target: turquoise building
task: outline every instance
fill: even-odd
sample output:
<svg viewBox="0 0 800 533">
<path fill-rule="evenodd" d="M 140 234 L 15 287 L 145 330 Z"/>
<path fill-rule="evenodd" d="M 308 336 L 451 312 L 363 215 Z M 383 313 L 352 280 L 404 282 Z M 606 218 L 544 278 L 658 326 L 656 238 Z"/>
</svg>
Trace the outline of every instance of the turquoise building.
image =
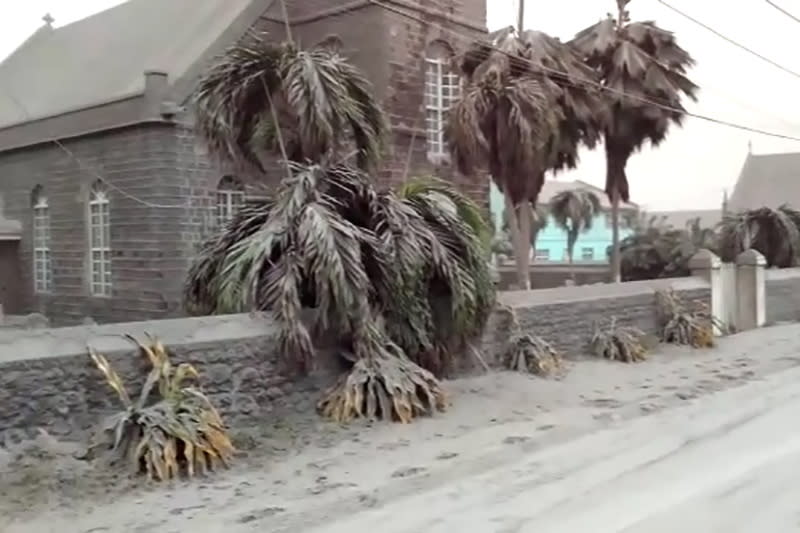
<svg viewBox="0 0 800 533">
<path fill-rule="evenodd" d="M 574 262 L 579 263 L 608 263 L 607 251 L 612 242 L 610 203 L 604 191 L 590 184 L 580 181 L 559 181 L 555 179 L 549 179 L 545 183 L 539 197 L 539 204 L 549 204 L 552 198 L 562 191 L 576 189 L 587 189 L 595 193 L 600 201 L 603 212 L 595 218 L 592 229 L 580 235 L 574 249 Z M 535 263 L 548 262 L 567 262 L 567 236 L 565 231 L 557 226 L 551 216 L 546 227 L 539 232 L 535 244 Z M 490 192 L 490 208 L 496 227 L 501 228 L 505 208 L 502 195 L 492 182 Z M 624 223 L 627 213 L 634 213 L 638 211 L 638 205 L 631 203 L 621 204 L 621 217 L 620 238 L 623 239 L 632 232 Z"/>
</svg>

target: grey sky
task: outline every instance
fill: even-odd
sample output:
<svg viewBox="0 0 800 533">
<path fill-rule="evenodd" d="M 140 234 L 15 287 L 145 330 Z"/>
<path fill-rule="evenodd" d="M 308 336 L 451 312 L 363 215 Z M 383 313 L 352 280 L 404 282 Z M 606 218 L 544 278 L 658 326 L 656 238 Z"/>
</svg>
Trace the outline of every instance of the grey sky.
<svg viewBox="0 0 800 533">
<path fill-rule="evenodd" d="M 698 63 L 691 76 L 701 86 L 700 101 L 689 106 L 690 111 L 771 131 L 800 137 L 800 110 L 795 103 L 800 80 L 758 60 L 672 12 L 655 0 L 633 0 L 630 10 L 634 19 L 654 20 L 662 27 L 675 32 L 681 44 L 693 54 Z M 662 147 L 656 150 L 646 149 L 632 158 L 628 168 L 633 201 L 652 209 L 712 208 L 719 206 L 724 188 L 732 189 L 747 151 L 747 141 L 752 141 L 755 153 L 800 151 L 800 142 L 781 140 L 739 131 L 690 118 L 682 130 L 675 129 Z M 763 0 L 666 0 L 671 4 L 788 68 L 800 72 L 800 59 L 788 42 L 795 42 L 800 24 L 775 10 Z M 41 16 L 50 11 L 57 27 L 118 3 L 122 0 L 0 0 L 0 57 L 5 57 L 41 24 Z M 614 0 L 561 0 L 557 1 L 527 0 L 526 27 L 541 30 L 564 39 L 570 38 L 579 30 L 595 22 L 616 6 Z M 580 178 L 602 187 L 605 163 L 602 152 L 585 152 L 578 170 L 562 175 L 558 179 Z M 488 0 L 490 30 L 515 23 L 517 0 Z M 800 16 L 800 1 L 778 0 L 781 5 Z"/>
</svg>

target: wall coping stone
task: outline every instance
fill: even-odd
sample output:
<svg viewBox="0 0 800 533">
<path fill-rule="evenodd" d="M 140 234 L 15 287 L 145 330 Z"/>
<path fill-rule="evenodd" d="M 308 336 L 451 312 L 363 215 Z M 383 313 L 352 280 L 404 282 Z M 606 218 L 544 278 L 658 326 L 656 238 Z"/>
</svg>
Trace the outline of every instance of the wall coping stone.
<svg viewBox="0 0 800 533">
<path fill-rule="evenodd" d="M 604 284 L 573 286 L 525 291 L 511 291 L 498 293 L 498 302 L 512 307 L 519 308 L 581 301 L 624 297 L 654 293 L 659 290 L 675 289 L 679 291 L 710 288 L 710 284 L 701 278 L 695 277 L 688 278 L 676 278 L 628 282 L 617 284 Z"/>
<path fill-rule="evenodd" d="M 800 278 L 800 268 L 787 268 L 785 269 L 771 268 L 765 270 L 766 277 L 767 281 L 787 280 L 788 279 Z"/>
<path fill-rule="evenodd" d="M 237 314 L 231 315 L 155 320 L 149 321 L 28 330 L 0 330 L 0 363 L 18 361 L 46 359 L 87 354 L 88 344 L 102 353 L 133 352 L 131 342 L 123 336 L 128 334 L 140 339 L 146 334 L 156 335 L 166 346 L 195 345 L 224 341 L 276 336 L 278 332 L 276 324 L 265 314 Z M 676 278 L 670 279 L 595 285 L 571 286 L 540 290 L 500 292 L 498 296 L 499 303 L 519 308 L 626 297 L 653 293 L 658 290 L 688 290 L 709 288 L 709 283 L 700 278 Z"/>
<path fill-rule="evenodd" d="M 133 351 L 133 346 L 123 335 L 128 334 L 140 339 L 147 333 L 157 337 L 167 346 L 201 344 L 223 341 L 274 336 L 277 332 L 276 325 L 267 317 L 262 314 L 238 314 L 217 316 L 184 318 L 46 329 L 0 331 L 0 364 L 5 362 L 44 359 L 86 354 L 88 344 L 102 353 Z"/>
</svg>

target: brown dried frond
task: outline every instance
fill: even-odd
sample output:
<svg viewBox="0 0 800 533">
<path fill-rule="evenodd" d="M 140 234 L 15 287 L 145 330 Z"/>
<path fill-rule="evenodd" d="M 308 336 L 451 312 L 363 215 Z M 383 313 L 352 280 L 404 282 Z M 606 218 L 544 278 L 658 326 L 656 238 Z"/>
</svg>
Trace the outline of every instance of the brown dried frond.
<svg viewBox="0 0 800 533">
<path fill-rule="evenodd" d="M 709 348 L 715 346 L 715 329 L 726 330 L 721 321 L 712 315 L 707 304 L 700 301 L 695 302 L 691 307 L 685 304 L 678 294 L 673 289 L 665 291 L 657 291 L 656 296 L 661 342 L 691 346 L 695 348 Z"/>
<path fill-rule="evenodd" d="M 602 330 L 596 324 L 593 337 L 590 344 L 592 351 L 596 356 L 615 361 L 630 363 L 640 362 L 646 360 L 646 349 L 643 343 L 644 333 L 637 328 L 621 327 L 616 327 L 616 319 L 612 319 L 610 326 L 607 330 Z"/>
<path fill-rule="evenodd" d="M 543 376 L 549 376 L 562 369 L 562 358 L 559 352 L 550 344 L 540 337 L 532 335 L 513 335 L 503 356 L 504 364 L 508 369 Z"/>
<path fill-rule="evenodd" d="M 148 337 L 149 343 L 145 344 L 127 336 L 136 343 L 141 354 L 146 356 L 152 368 L 136 401 L 131 401 L 120 378 L 111 367 L 106 358 L 90 348 L 90 356 L 109 384 L 120 396 L 125 410 L 109 418 L 101 428 L 93 448 L 104 448 L 110 452 L 113 461 L 124 460 L 129 464 L 134 473 L 145 473 L 150 480 L 167 480 L 179 476 L 182 471 L 191 478 L 196 472 L 203 473 L 220 465 L 226 466 L 235 451 L 220 415 L 209 400 L 198 388 L 184 385 L 188 378 L 197 378 L 198 374 L 194 367 L 185 363 L 173 368 L 166 348 L 158 339 Z M 158 390 L 158 398 L 151 398 L 153 390 Z"/>
<path fill-rule="evenodd" d="M 360 358 L 354 365 L 351 371 L 340 378 L 337 383 L 326 392 L 318 404 L 318 409 L 322 415 L 338 422 L 348 422 L 355 418 L 381 419 L 409 424 L 416 416 L 431 415 L 436 411 L 445 411 L 447 404 L 447 399 L 439 381 L 433 374 L 422 368 L 400 354 L 393 356 L 379 354 L 372 357 Z"/>
</svg>

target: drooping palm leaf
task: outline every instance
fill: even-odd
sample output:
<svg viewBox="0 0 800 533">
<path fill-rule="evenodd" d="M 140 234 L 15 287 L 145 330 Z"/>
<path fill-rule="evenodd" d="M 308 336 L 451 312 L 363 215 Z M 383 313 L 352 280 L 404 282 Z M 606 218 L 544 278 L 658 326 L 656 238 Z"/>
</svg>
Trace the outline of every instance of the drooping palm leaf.
<svg viewBox="0 0 800 533">
<path fill-rule="evenodd" d="M 334 49 L 325 46 L 303 51 L 291 43 L 278 44 L 268 42 L 264 35 L 253 34 L 229 49 L 201 79 L 196 95 L 196 117 L 198 128 L 212 152 L 226 160 L 250 165 L 263 172 L 265 154 L 280 154 L 279 141 L 283 140 L 288 160 L 302 162 L 308 159 L 319 161 L 354 146 L 361 166 L 375 163 L 379 158 L 387 128 L 384 115 L 364 74 L 349 63 Z"/>
<path fill-rule="evenodd" d="M 92 360 L 121 399 L 125 410 L 109 418 L 101 428 L 91 449 L 104 448 L 112 454 L 112 459 L 127 461 L 134 474 L 145 473 L 150 480 L 164 481 L 172 479 L 183 473 L 191 477 L 197 472 L 203 473 L 219 465 L 227 466 L 235 450 L 227 434 L 223 420 L 209 399 L 197 388 L 186 384 L 188 379 L 195 379 L 199 376 L 193 366 L 185 363 L 173 369 L 166 347 L 156 339 L 150 337 L 148 345 L 128 336 L 137 346 L 140 354 L 147 357 L 151 370 L 135 404 L 130 399 L 121 380 L 105 358 L 90 347 L 89 352 Z M 154 391 L 159 391 L 154 399 Z"/>
<path fill-rule="evenodd" d="M 776 209 L 765 207 L 727 215 L 723 220 L 720 231 L 720 253 L 724 261 L 735 261 L 739 254 L 751 248 L 763 253 L 768 265 L 782 268 L 795 266 L 800 258 L 800 231 L 797 224 L 800 219 L 800 212 L 784 205 Z"/>
<path fill-rule="evenodd" d="M 398 348 L 409 363 L 397 364 L 406 373 L 417 364 L 441 374 L 447 369 L 469 340 L 480 334 L 495 300 L 488 265 L 488 245 L 482 239 L 488 228 L 476 206 L 441 181 L 411 181 L 398 195 L 388 191 L 376 192 L 368 175 L 344 165 L 291 165 L 292 179 L 284 179 L 273 200 L 235 218 L 217 238 L 210 240 L 190 274 L 185 295 L 195 309 L 225 312 L 249 309 L 271 311 L 281 328 L 281 351 L 306 367 L 313 362 L 317 336 L 334 334 L 348 354 L 347 359 L 359 361 L 358 371 L 393 367 L 382 359 L 394 357 Z M 358 383 L 360 387 L 373 387 L 360 379 L 340 384 Z"/>
</svg>

